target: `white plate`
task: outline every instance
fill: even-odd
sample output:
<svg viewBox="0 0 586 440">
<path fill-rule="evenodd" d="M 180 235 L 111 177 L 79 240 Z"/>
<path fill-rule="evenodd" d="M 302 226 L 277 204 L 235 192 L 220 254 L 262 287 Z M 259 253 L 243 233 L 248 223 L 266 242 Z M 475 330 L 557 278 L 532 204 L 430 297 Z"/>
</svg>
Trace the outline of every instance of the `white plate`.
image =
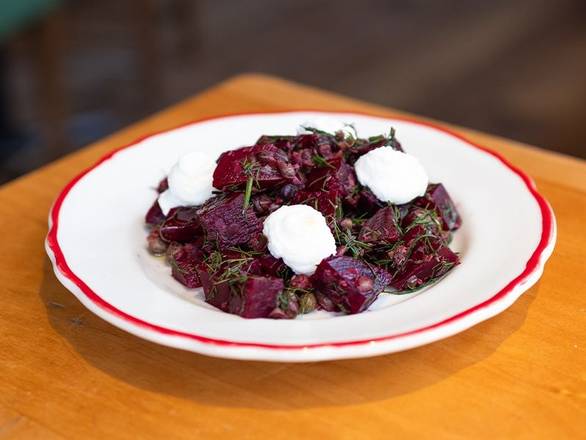
<svg viewBox="0 0 586 440">
<path fill-rule="evenodd" d="M 46 247 L 58 278 L 87 308 L 110 323 L 140 337 L 162 344 L 214 356 L 275 361 L 306 361 L 373 356 L 412 348 L 453 335 L 506 309 L 541 276 L 545 262 L 553 250 L 556 232 L 555 220 L 551 209 L 527 176 L 497 155 L 454 134 L 430 125 L 404 119 L 387 119 L 354 113 L 329 113 L 332 117 L 355 124 L 360 137 L 386 133 L 392 125 L 405 150 L 419 158 L 427 169 L 432 181 L 444 183 L 455 202 L 464 221 L 452 247 L 461 253 L 462 263 L 438 284 L 420 293 L 400 297 L 384 295 L 365 313 L 349 316 L 335 316 L 322 311 L 293 320 L 245 319 L 222 312 L 204 303 L 197 292 L 185 289 L 170 277 L 170 269 L 145 251 L 144 213 L 155 198 L 154 186 L 181 154 L 198 148 L 217 155 L 223 150 L 251 144 L 262 134 L 293 134 L 300 124 L 325 114 L 313 111 L 225 116 L 198 121 L 174 130 L 144 138 L 109 155 L 70 182 L 57 198 L 50 214 L 50 226 Z"/>
</svg>

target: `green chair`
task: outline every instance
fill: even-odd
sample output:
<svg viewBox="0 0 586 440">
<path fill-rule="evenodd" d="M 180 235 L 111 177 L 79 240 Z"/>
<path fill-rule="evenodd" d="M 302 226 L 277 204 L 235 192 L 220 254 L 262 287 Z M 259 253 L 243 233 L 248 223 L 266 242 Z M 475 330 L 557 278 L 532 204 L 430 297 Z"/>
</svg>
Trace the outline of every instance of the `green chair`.
<svg viewBox="0 0 586 440">
<path fill-rule="evenodd" d="M 57 154 L 67 143 L 64 127 L 65 121 L 64 91 L 61 72 L 62 30 L 57 11 L 62 4 L 63 0 L 0 0 L 0 151 L 0 156 L 10 154 L 14 144 L 15 131 L 12 125 L 6 78 L 6 68 L 8 64 L 9 43 L 24 34 L 32 43 L 34 61 L 36 65 L 35 73 L 39 91 L 37 105 L 40 110 L 40 117 L 44 125 L 42 129 L 48 158 Z"/>
<path fill-rule="evenodd" d="M 23 30 L 42 19 L 57 8 L 62 3 L 61 0 L 2 0 L 0 3 L 0 43 L 3 43 L 17 33 Z"/>
</svg>

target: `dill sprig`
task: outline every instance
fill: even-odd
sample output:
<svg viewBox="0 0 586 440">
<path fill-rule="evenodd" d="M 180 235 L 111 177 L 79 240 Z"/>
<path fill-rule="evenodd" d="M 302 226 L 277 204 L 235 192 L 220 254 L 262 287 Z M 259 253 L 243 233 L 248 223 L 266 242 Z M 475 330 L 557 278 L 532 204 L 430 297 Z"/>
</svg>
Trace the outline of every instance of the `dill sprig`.
<svg viewBox="0 0 586 440">
<path fill-rule="evenodd" d="M 433 229 L 442 230 L 442 222 L 438 214 L 435 210 L 431 209 L 427 209 L 421 208 L 421 212 L 406 229 L 405 232 L 409 231 L 413 228 L 417 226 L 422 226 L 428 230 L 435 230 Z"/>
<path fill-rule="evenodd" d="M 391 127 L 388 135 L 381 134 L 381 135 L 372 136 L 367 139 L 370 144 L 377 143 L 383 143 L 381 145 L 394 147 L 397 141 L 396 138 L 396 130 L 392 127 Z"/>
<path fill-rule="evenodd" d="M 302 126 L 304 125 L 300 126 L 305 130 L 306 130 L 314 134 L 326 135 L 327 136 L 334 137 L 334 134 L 327 132 L 313 127 L 307 126 Z"/>
<path fill-rule="evenodd" d="M 317 154 L 312 156 L 312 160 L 315 165 L 319 167 L 328 167 L 334 169 L 336 168 L 331 164 L 323 157 L 321 155 L 317 155 Z"/>
<path fill-rule="evenodd" d="M 250 206 L 250 202 L 253 188 L 256 182 L 256 186 L 259 187 L 258 178 L 259 178 L 260 168 L 259 164 L 247 158 L 242 162 L 242 168 L 245 175 L 248 176 L 247 180 L 244 194 L 243 207 L 244 212 Z"/>
<path fill-rule="evenodd" d="M 361 241 L 354 235 L 352 231 L 348 230 L 341 230 L 341 229 L 337 222 L 333 222 L 335 239 L 338 244 L 344 246 L 347 250 L 351 252 L 352 256 L 356 258 L 362 256 L 366 252 L 372 248 L 372 244 Z"/>
<path fill-rule="evenodd" d="M 247 211 L 246 210 L 250 205 L 250 203 L 254 181 L 254 177 L 249 175 L 246 185 L 244 196 L 243 207 L 243 211 Z"/>
<path fill-rule="evenodd" d="M 352 140 L 354 140 L 358 139 L 358 134 L 354 124 L 352 123 L 344 123 L 344 127 L 347 127 L 351 129 L 353 133 L 348 133 L 348 137 L 351 137 Z"/>
<path fill-rule="evenodd" d="M 394 295 L 401 295 L 414 293 L 422 290 L 428 287 L 437 283 L 447 276 L 450 271 L 455 265 L 456 263 L 448 261 L 442 260 L 433 268 L 431 277 L 424 283 L 416 287 L 409 289 L 409 288 L 401 290 L 393 291 L 387 292 Z"/>
</svg>

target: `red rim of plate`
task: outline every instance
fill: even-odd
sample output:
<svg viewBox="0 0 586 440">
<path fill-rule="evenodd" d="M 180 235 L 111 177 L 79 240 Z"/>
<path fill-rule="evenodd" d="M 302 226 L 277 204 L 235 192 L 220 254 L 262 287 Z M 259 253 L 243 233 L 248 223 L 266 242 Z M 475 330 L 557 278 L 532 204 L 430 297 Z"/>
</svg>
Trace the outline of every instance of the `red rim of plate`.
<svg viewBox="0 0 586 440">
<path fill-rule="evenodd" d="M 389 117 L 357 111 L 292 110 L 257 112 L 246 112 L 218 115 L 194 120 L 171 129 L 163 130 L 144 136 L 103 156 L 98 162 L 78 175 L 65 186 L 56 199 L 50 214 L 51 226 L 47 236 L 47 243 L 54 256 L 56 266 L 60 272 L 77 286 L 86 297 L 101 308 L 130 323 L 164 335 L 184 337 L 206 344 L 226 346 L 286 350 L 295 350 L 316 348 L 354 346 L 400 338 L 434 330 L 455 322 L 479 310 L 487 307 L 503 299 L 540 267 L 542 255 L 549 245 L 553 232 L 553 214 L 547 202 L 537 191 L 535 185 L 530 177 L 499 154 L 475 143 L 457 133 L 436 124 L 407 117 L 397 116 Z M 421 328 L 402 333 L 360 340 L 341 341 L 309 344 L 295 344 L 287 345 L 223 340 L 175 330 L 152 324 L 130 315 L 108 303 L 95 292 L 80 278 L 69 267 L 57 239 L 59 224 L 59 215 L 61 207 L 67 195 L 80 179 L 122 150 L 133 146 L 149 138 L 168 131 L 207 121 L 229 117 L 292 113 L 299 112 L 326 113 L 344 113 L 399 120 L 435 129 L 458 139 L 471 146 L 497 158 L 505 166 L 520 177 L 538 204 L 542 215 L 542 233 L 541 238 L 531 257 L 526 264 L 525 270 L 489 299 L 466 310 L 441 321 Z"/>
</svg>

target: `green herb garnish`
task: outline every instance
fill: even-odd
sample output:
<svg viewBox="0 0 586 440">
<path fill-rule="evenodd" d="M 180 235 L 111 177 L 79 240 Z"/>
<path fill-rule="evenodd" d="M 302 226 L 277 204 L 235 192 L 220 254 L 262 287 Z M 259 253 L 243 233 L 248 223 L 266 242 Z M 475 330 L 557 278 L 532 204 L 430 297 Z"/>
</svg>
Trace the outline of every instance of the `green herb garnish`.
<svg viewBox="0 0 586 440">
<path fill-rule="evenodd" d="M 319 167 L 328 167 L 334 169 L 336 168 L 331 164 L 323 157 L 319 155 L 315 155 L 313 156 L 312 157 L 312 161 Z"/>
<path fill-rule="evenodd" d="M 253 187 L 255 184 L 259 188 L 258 179 L 260 171 L 260 167 L 258 163 L 247 158 L 242 162 L 242 166 L 244 174 L 248 176 L 244 193 L 243 210 L 244 212 L 250 205 L 250 201 L 252 193 Z"/>
<path fill-rule="evenodd" d="M 330 133 L 313 127 L 305 126 L 301 126 L 302 128 L 315 134 L 327 135 L 328 136 L 334 137 L 334 135 Z"/>
<path fill-rule="evenodd" d="M 251 195 L 254 182 L 254 177 L 250 176 L 247 181 L 244 196 L 243 207 L 243 211 L 246 211 L 250 204 Z"/>
<path fill-rule="evenodd" d="M 342 231 L 339 226 L 337 222 L 334 222 L 334 233 L 336 242 L 340 245 L 344 246 L 347 250 L 351 252 L 353 257 L 361 257 L 364 253 L 372 248 L 371 244 L 361 241 L 350 231 L 346 230 Z"/>
</svg>

